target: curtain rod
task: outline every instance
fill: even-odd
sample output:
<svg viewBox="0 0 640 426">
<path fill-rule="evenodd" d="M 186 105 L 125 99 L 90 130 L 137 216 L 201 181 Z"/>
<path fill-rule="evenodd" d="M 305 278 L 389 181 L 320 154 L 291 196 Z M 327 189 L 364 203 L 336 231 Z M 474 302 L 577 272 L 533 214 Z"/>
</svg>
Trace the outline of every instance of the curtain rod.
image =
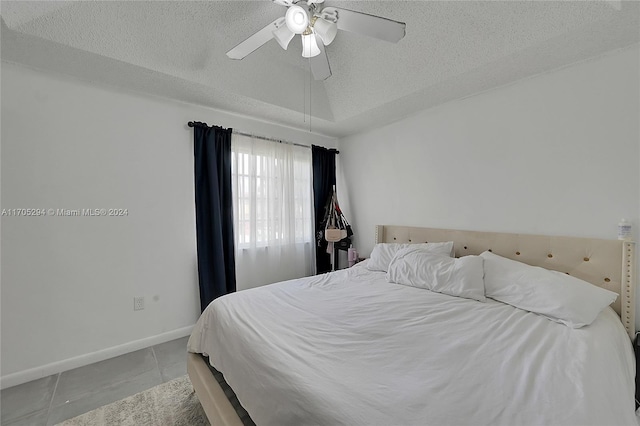
<svg viewBox="0 0 640 426">
<path fill-rule="evenodd" d="M 290 141 L 278 139 L 242 132 L 236 130 L 232 130 L 232 133 L 235 134 L 273 142 L 284 143 L 309 149 L 311 148 L 311 146 L 297 143 Z M 207 123 L 193 122 L 189 121 L 188 124 L 189 127 L 203 126 L 207 126 Z M 337 154 L 339 154 L 339 151 L 335 149 L 330 149 L 328 150 L 333 151 Z"/>
</svg>

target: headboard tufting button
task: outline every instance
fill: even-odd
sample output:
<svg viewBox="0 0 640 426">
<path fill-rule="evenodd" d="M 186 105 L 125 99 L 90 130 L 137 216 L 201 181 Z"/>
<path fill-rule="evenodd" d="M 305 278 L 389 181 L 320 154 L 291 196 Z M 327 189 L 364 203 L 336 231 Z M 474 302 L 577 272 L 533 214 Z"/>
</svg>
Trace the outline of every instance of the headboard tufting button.
<svg viewBox="0 0 640 426">
<path fill-rule="evenodd" d="M 492 252 L 492 249 L 488 249 L 489 252 Z"/>
<path fill-rule="evenodd" d="M 409 239 L 408 242 L 411 243 L 411 241 L 413 240 Z"/>
<path fill-rule="evenodd" d="M 464 249 L 466 250 L 469 248 L 466 246 L 464 246 Z"/>
<path fill-rule="evenodd" d="M 590 259 L 591 258 L 585 257 L 583 260 L 586 262 L 588 262 Z"/>
<path fill-rule="evenodd" d="M 604 278 L 604 281 L 608 283 L 608 282 L 612 281 L 608 278 Z"/>
<path fill-rule="evenodd" d="M 521 254 L 518 250 L 515 254 L 519 256 Z"/>
<path fill-rule="evenodd" d="M 547 257 L 549 258 L 553 258 L 553 255 L 552 254 L 548 254 Z"/>
</svg>

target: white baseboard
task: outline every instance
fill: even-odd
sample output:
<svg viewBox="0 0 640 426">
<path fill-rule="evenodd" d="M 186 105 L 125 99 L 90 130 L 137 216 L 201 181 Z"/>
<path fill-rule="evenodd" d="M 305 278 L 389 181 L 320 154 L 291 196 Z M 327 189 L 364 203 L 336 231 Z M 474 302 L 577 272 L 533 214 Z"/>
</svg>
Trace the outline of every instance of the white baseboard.
<svg viewBox="0 0 640 426">
<path fill-rule="evenodd" d="M 25 370 L 5 375 L 0 378 L 0 389 L 3 389 L 55 374 L 101 361 L 114 357 L 176 339 L 190 335 L 194 325 L 186 327 L 115 346 L 90 353 Z"/>
</svg>

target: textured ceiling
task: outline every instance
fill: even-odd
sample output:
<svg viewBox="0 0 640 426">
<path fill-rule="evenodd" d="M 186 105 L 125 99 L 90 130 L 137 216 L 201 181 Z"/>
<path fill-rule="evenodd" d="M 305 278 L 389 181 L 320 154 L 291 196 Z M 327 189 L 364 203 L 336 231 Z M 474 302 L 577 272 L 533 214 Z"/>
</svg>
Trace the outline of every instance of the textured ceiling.
<svg viewBox="0 0 640 426">
<path fill-rule="evenodd" d="M 407 23 L 407 36 L 396 45 L 341 31 L 327 50 L 333 76 L 323 82 L 312 81 L 297 38 L 285 52 L 273 40 L 240 62 L 227 59 L 225 52 L 284 13 L 286 9 L 269 1 L 1 1 L 0 8 L 2 19 L 2 59 L 99 83 L 218 108 L 331 136 L 342 136 L 396 120 L 414 112 L 639 42 L 640 36 L 640 3 L 632 1 L 338 1 L 326 0 L 326 4 L 382 16 Z"/>
</svg>

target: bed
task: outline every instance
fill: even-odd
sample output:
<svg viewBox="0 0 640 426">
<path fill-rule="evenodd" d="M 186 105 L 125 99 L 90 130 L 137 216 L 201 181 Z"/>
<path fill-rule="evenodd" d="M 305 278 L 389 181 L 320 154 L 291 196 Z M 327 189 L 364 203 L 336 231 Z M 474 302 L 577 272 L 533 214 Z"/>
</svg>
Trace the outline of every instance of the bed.
<svg viewBox="0 0 640 426">
<path fill-rule="evenodd" d="M 367 270 L 366 263 L 333 273 L 284 282 L 236 293 L 216 300 L 201 316 L 188 343 L 188 372 L 196 392 L 212 425 L 243 425 L 242 421 L 201 354 L 207 355 L 211 365 L 221 372 L 256 425 L 315 424 L 333 425 L 522 424 L 635 424 L 634 393 L 635 361 L 630 340 L 635 334 L 634 272 L 635 244 L 623 241 L 390 226 L 376 226 L 376 243 L 415 243 L 453 241 L 456 257 L 477 255 L 488 250 L 503 257 L 569 274 L 620 295 L 589 326 L 573 329 L 536 314 L 490 299 L 481 302 L 387 282 L 385 273 Z"/>
</svg>

